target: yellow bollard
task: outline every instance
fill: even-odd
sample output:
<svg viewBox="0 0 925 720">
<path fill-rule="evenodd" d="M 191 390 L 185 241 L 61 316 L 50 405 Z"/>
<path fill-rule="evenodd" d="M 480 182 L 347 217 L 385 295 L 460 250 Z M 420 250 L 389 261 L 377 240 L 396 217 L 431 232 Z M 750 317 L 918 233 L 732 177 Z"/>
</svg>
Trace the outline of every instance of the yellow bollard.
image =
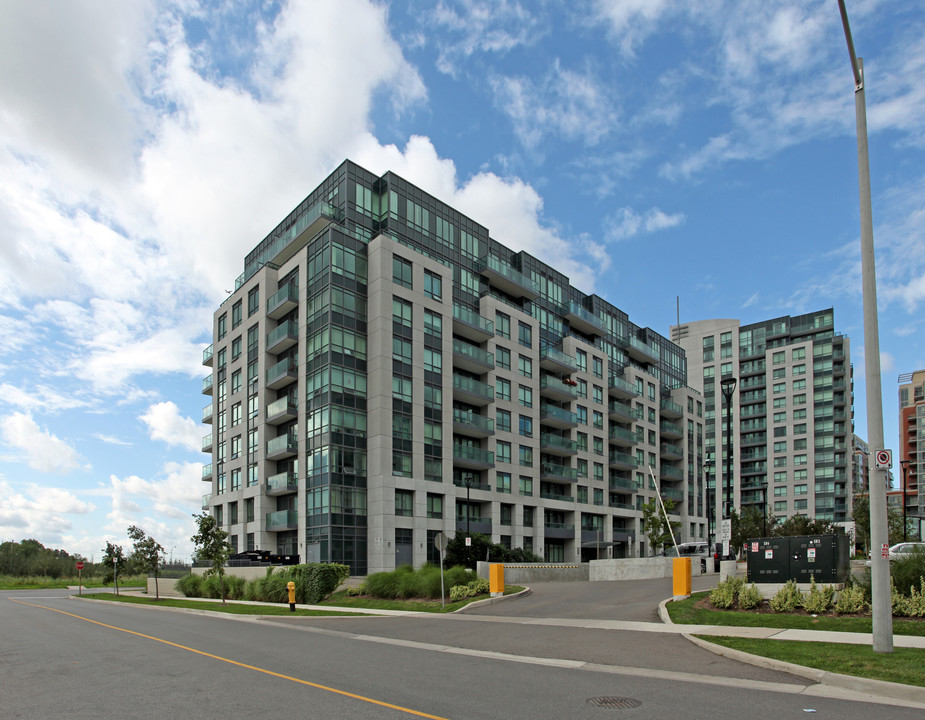
<svg viewBox="0 0 925 720">
<path fill-rule="evenodd" d="M 290 609 L 293 613 L 295 610 L 295 603 L 296 597 L 295 583 L 291 581 L 287 583 L 288 597 L 289 601 Z"/>
<path fill-rule="evenodd" d="M 490 592 L 492 596 L 503 595 L 504 589 L 504 568 L 503 564 L 497 563 L 489 565 L 489 574 Z"/>
<path fill-rule="evenodd" d="M 691 557 L 685 557 L 683 558 L 675 558 L 673 561 L 673 594 L 676 599 L 686 598 L 690 596 L 692 587 L 691 578 Z"/>
</svg>

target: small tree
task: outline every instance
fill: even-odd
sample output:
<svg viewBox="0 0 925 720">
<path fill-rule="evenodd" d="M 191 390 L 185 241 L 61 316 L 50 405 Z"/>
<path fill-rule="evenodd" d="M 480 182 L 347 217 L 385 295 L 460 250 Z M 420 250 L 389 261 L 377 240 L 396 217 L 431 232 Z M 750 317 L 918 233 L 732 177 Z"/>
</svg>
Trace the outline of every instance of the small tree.
<svg viewBox="0 0 925 720">
<path fill-rule="evenodd" d="M 111 543 L 107 541 L 106 546 L 103 551 L 103 556 L 101 560 L 100 574 L 103 583 L 114 582 L 115 593 L 118 594 L 118 575 L 123 573 L 127 564 L 125 556 L 122 547 Z"/>
<path fill-rule="evenodd" d="M 228 533 L 219 526 L 215 518 L 209 514 L 204 512 L 193 516 L 196 521 L 198 532 L 191 539 L 195 546 L 198 559 L 211 565 L 204 575 L 214 575 L 218 577 L 219 589 L 223 605 L 225 601 L 224 584 L 225 565 L 232 549 L 227 542 Z"/>
<path fill-rule="evenodd" d="M 128 528 L 127 535 L 133 540 L 135 561 L 144 573 L 153 575 L 155 581 L 156 599 L 159 599 L 158 579 L 161 556 L 164 551 L 164 547 L 155 541 L 152 536 L 146 535 L 142 529 L 133 525 Z"/>
<path fill-rule="evenodd" d="M 651 499 L 642 506 L 644 532 L 648 538 L 653 551 L 658 551 L 671 542 L 671 530 L 677 531 L 682 523 L 675 521 L 671 521 L 670 529 L 657 499 Z M 665 512 L 670 515 L 676 506 L 676 501 L 670 498 L 663 498 Z"/>
</svg>

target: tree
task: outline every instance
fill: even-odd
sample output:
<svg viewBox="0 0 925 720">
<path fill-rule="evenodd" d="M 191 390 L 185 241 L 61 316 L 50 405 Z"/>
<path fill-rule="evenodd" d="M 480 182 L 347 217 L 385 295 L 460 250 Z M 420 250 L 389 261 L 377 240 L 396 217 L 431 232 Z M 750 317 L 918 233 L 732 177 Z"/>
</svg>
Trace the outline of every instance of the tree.
<svg viewBox="0 0 925 720">
<path fill-rule="evenodd" d="M 206 576 L 213 575 L 217 576 L 219 581 L 219 589 L 223 605 L 225 601 L 223 581 L 225 571 L 225 565 L 232 549 L 227 542 L 228 533 L 219 526 L 215 518 L 209 514 L 204 512 L 193 516 L 196 521 L 198 532 L 191 539 L 195 546 L 198 559 L 209 564 L 209 568 L 205 572 Z"/>
<path fill-rule="evenodd" d="M 750 538 L 765 537 L 774 535 L 779 521 L 772 515 L 765 516 L 757 506 L 751 505 L 743 508 L 741 516 L 732 508 L 731 513 L 732 527 L 731 550 L 734 554 L 739 554 L 742 548 Z"/>
<path fill-rule="evenodd" d="M 864 550 L 870 552 L 870 513 L 869 494 L 854 495 L 852 517 L 855 523 L 857 540 L 863 544 Z M 888 544 L 891 546 L 903 541 L 903 519 L 902 510 L 888 505 L 887 514 Z M 913 539 L 912 518 L 907 518 L 906 538 Z"/>
<path fill-rule="evenodd" d="M 155 581 L 156 599 L 159 599 L 158 579 L 162 553 L 165 551 L 164 547 L 155 541 L 153 537 L 146 535 L 142 529 L 133 525 L 128 528 L 127 533 L 134 544 L 134 560 L 144 573 L 153 575 Z"/>
<path fill-rule="evenodd" d="M 790 536 L 817 535 L 836 534 L 844 530 L 840 527 L 835 525 L 832 521 L 820 518 L 810 518 L 804 515 L 793 515 L 778 524 L 774 531 L 775 536 L 783 537 Z"/>
<path fill-rule="evenodd" d="M 101 561 L 101 578 L 103 583 L 114 582 L 115 589 L 115 593 L 118 594 L 118 575 L 123 573 L 126 567 L 126 559 L 122 547 L 111 543 L 107 541 Z"/>
<path fill-rule="evenodd" d="M 453 539 L 448 542 L 444 554 L 444 567 L 448 568 L 461 565 L 474 570 L 477 566 L 477 562 L 484 559 L 490 562 L 541 562 L 542 558 L 528 551 L 519 548 L 509 549 L 500 544 L 492 543 L 490 536 L 478 533 L 471 533 L 471 547 L 466 547 L 465 542 L 466 534 L 462 532 L 457 532 Z"/>
<path fill-rule="evenodd" d="M 642 505 L 643 521 L 643 530 L 648 538 L 653 551 L 660 550 L 670 543 L 672 538 L 671 530 L 678 531 L 682 524 L 677 521 L 671 521 L 670 530 L 657 499 L 653 499 Z M 670 515 L 677 504 L 675 500 L 669 498 L 663 499 L 665 512 Z"/>
</svg>

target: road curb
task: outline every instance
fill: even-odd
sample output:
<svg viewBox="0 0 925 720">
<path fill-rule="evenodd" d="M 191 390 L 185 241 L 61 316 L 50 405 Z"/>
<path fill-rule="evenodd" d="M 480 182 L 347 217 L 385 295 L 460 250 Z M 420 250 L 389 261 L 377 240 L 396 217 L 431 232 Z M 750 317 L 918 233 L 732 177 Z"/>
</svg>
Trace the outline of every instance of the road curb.
<svg viewBox="0 0 925 720">
<path fill-rule="evenodd" d="M 509 595 L 503 595 L 499 597 L 493 597 L 471 603 L 450 613 L 451 614 L 461 613 L 468 609 L 478 607 L 495 604 L 524 597 L 525 597 L 533 592 L 529 587 L 525 587 L 523 591 Z"/>
<path fill-rule="evenodd" d="M 713 653 L 737 661 L 768 669 L 783 671 L 812 681 L 818 684 L 883 698 L 905 702 L 914 703 L 918 706 L 925 707 L 925 687 L 915 686 L 829 672 L 761 656 L 749 654 L 742 651 L 724 647 L 690 634 L 682 634 L 683 637 L 696 645 Z M 674 598 L 667 598 L 659 603 L 658 614 L 664 624 L 675 625 L 668 614 L 667 605 Z"/>
</svg>

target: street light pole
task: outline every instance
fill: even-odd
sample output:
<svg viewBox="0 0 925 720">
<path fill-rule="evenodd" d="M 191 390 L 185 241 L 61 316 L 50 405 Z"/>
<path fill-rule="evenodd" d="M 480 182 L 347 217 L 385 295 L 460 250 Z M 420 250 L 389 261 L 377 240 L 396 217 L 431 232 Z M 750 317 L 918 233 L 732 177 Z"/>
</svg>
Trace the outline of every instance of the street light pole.
<svg viewBox="0 0 925 720">
<path fill-rule="evenodd" d="M 859 190 L 865 369 L 866 402 L 869 444 L 872 459 L 884 448 L 879 337 L 871 201 L 865 91 L 863 60 L 856 56 L 844 0 L 838 0 L 839 7 L 854 78 L 859 176 Z M 871 589 L 872 597 L 873 652 L 893 653 L 892 602 L 891 598 L 889 562 L 881 550 L 888 545 L 888 534 L 886 504 L 886 478 L 887 468 L 870 461 L 870 509 L 872 577 Z"/>
<path fill-rule="evenodd" d="M 907 526 L 906 503 L 906 491 L 907 487 L 906 482 L 907 467 L 911 460 L 899 460 L 902 472 L 902 492 L 901 496 L 903 519 L 903 542 L 907 542 Z"/>
<path fill-rule="evenodd" d="M 470 525 L 471 509 L 470 500 L 471 478 L 467 477 L 465 480 L 465 485 L 467 490 L 466 521 L 466 531 L 467 537 L 470 537 Z"/>
<path fill-rule="evenodd" d="M 733 377 L 728 377 L 721 380 L 721 390 L 726 403 L 725 420 L 726 447 L 725 470 L 725 501 L 723 505 L 723 519 L 729 523 L 728 534 L 730 545 L 723 547 L 731 556 L 731 516 L 733 505 L 732 472 L 732 404 L 733 396 L 737 383 L 737 379 Z"/>
</svg>

